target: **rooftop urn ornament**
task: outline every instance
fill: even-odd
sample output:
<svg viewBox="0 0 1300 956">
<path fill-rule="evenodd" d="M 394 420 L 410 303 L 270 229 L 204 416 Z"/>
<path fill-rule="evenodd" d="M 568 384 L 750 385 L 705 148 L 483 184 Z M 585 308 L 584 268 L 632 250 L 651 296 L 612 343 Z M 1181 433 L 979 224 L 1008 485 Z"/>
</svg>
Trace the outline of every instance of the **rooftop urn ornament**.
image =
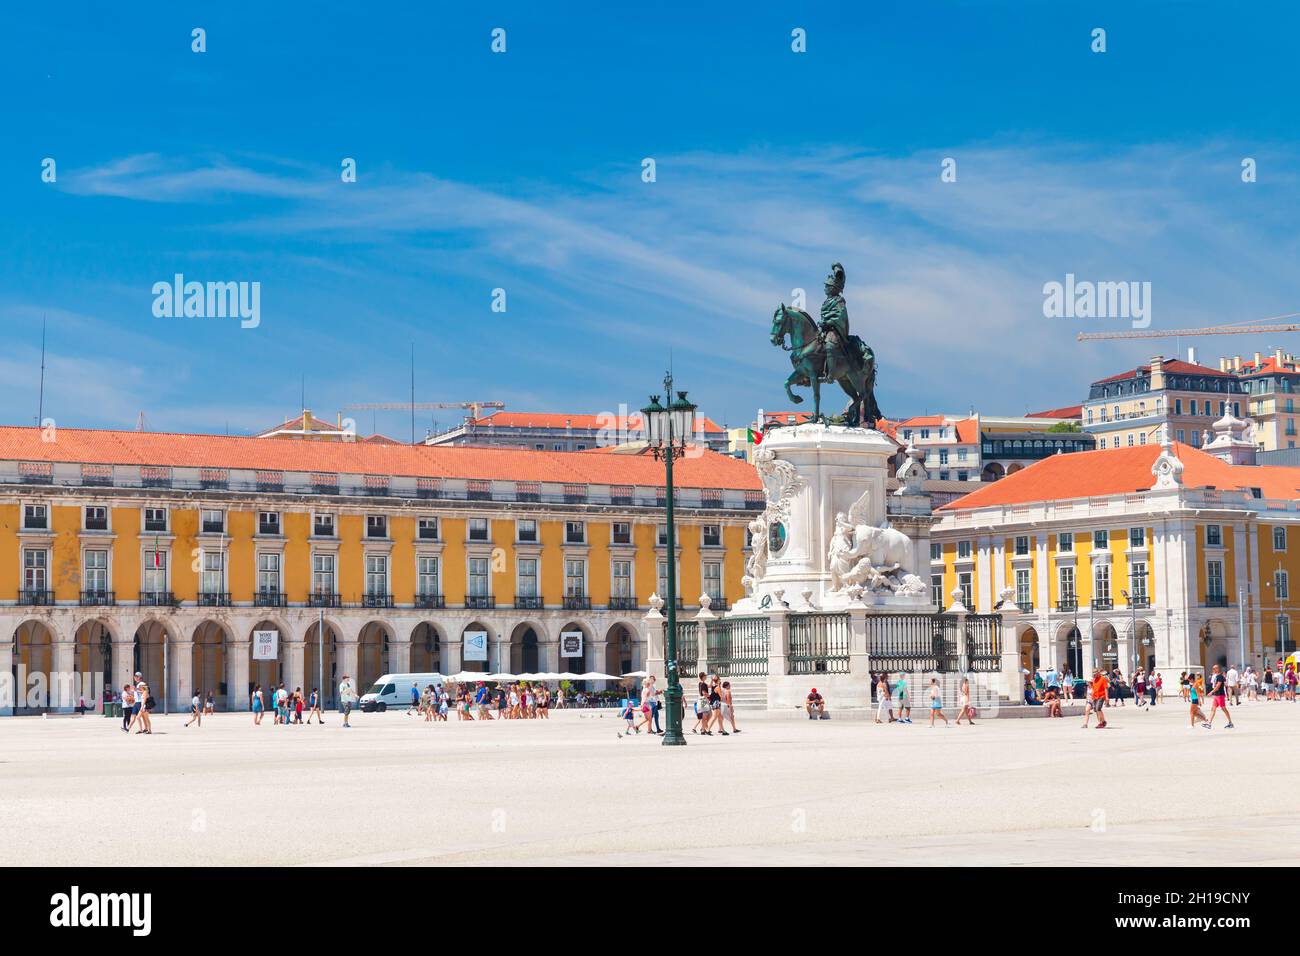
<svg viewBox="0 0 1300 956">
<path fill-rule="evenodd" d="M 1168 425 L 1164 424 L 1162 428 L 1161 438 L 1162 450 L 1152 465 L 1152 473 L 1156 480 L 1153 488 L 1161 490 L 1178 488 L 1182 486 L 1182 474 L 1185 466 L 1174 453 L 1169 437 Z"/>
<path fill-rule="evenodd" d="M 843 266 L 838 262 L 833 264 L 824 285 L 825 297 L 818 320 L 814 320 L 807 312 L 780 304 L 774 313 L 770 337 L 772 344 L 789 351 L 793 370 L 785 383 L 786 394 L 794 404 L 802 404 L 803 398 L 792 391 L 793 386 L 812 387 L 814 402 L 812 421 L 826 422 L 821 410 L 821 385 L 835 383 L 850 397 L 842 415 L 843 424 L 851 426 L 873 428 L 882 416 L 874 395 L 876 364 L 873 351 L 858 336 L 850 334 L 847 308 L 843 295 L 846 278 Z"/>
</svg>

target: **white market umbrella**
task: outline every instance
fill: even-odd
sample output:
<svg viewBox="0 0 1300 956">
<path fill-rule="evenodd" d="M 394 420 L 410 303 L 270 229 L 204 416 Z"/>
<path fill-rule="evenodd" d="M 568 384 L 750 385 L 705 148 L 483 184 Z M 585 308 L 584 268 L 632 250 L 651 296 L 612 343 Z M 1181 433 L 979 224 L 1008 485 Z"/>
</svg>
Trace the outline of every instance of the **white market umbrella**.
<svg viewBox="0 0 1300 956">
<path fill-rule="evenodd" d="M 566 671 L 557 675 L 558 679 L 563 680 L 574 680 L 581 679 L 580 675 Z"/>
<path fill-rule="evenodd" d="M 644 678 L 649 676 L 648 672 L 643 670 L 635 671 L 622 675 L 624 679 L 631 678 Z"/>
<path fill-rule="evenodd" d="M 505 672 L 489 674 L 485 679 L 498 682 L 502 682 L 513 681 L 518 679 L 517 675 Z"/>
<path fill-rule="evenodd" d="M 470 682 L 488 679 L 489 675 L 485 672 L 478 672 L 463 671 L 451 676 L 449 680 L 460 683 L 465 682 Z"/>
<path fill-rule="evenodd" d="M 534 681 L 542 679 L 540 674 L 530 672 L 517 675 L 517 679 L 523 681 Z"/>
<path fill-rule="evenodd" d="M 592 671 L 594 672 L 587 672 L 580 675 L 579 679 L 586 680 L 619 680 L 617 676 Z"/>
</svg>

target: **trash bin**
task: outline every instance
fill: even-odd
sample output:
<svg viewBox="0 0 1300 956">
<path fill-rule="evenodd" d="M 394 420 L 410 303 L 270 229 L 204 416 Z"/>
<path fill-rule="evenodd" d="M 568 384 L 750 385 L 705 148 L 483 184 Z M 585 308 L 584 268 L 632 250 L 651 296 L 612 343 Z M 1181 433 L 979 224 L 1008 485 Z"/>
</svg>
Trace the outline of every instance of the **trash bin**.
<svg viewBox="0 0 1300 956">
<path fill-rule="evenodd" d="M 104 701 L 104 716 L 121 719 L 122 715 L 122 705 L 120 701 Z"/>
</svg>

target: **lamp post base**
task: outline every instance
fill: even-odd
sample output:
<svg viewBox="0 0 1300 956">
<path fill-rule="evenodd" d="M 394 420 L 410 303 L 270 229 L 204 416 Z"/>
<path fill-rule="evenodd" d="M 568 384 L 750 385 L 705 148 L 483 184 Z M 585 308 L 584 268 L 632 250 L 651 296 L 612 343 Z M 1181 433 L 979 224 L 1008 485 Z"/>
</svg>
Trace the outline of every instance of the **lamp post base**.
<svg viewBox="0 0 1300 956">
<path fill-rule="evenodd" d="M 666 730 L 662 739 L 662 746 L 685 746 L 687 742 L 682 731 L 682 722 L 683 710 L 682 699 L 683 695 L 680 683 L 674 682 L 669 684 L 665 692 L 665 706 L 667 711 Z"/>
</svg>

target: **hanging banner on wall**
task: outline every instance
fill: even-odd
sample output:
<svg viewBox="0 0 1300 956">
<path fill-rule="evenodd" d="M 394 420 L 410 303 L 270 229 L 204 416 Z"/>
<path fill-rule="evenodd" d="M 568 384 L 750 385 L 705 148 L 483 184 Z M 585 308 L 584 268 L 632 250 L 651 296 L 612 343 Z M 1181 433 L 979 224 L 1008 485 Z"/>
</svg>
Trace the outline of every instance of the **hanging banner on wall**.
<svg viewBox="0 0 1300 956">
<path fill-rule="evenodd" d="M 488 635 L 486 631 L 465 631 L 463 635 L 463 661 L 488 662 Z"/>
<path fill-rule="evenodd" d="M 570 631 L 560 633 L 561 657 L 566 658 L 578 658 L 583 656 L 583 631 Z"/>
<path fill-rule="evenodd" d="M 252 634 L 252 660 L 278 660 L 278 630 L 255 630 Z"/>
</svg>

